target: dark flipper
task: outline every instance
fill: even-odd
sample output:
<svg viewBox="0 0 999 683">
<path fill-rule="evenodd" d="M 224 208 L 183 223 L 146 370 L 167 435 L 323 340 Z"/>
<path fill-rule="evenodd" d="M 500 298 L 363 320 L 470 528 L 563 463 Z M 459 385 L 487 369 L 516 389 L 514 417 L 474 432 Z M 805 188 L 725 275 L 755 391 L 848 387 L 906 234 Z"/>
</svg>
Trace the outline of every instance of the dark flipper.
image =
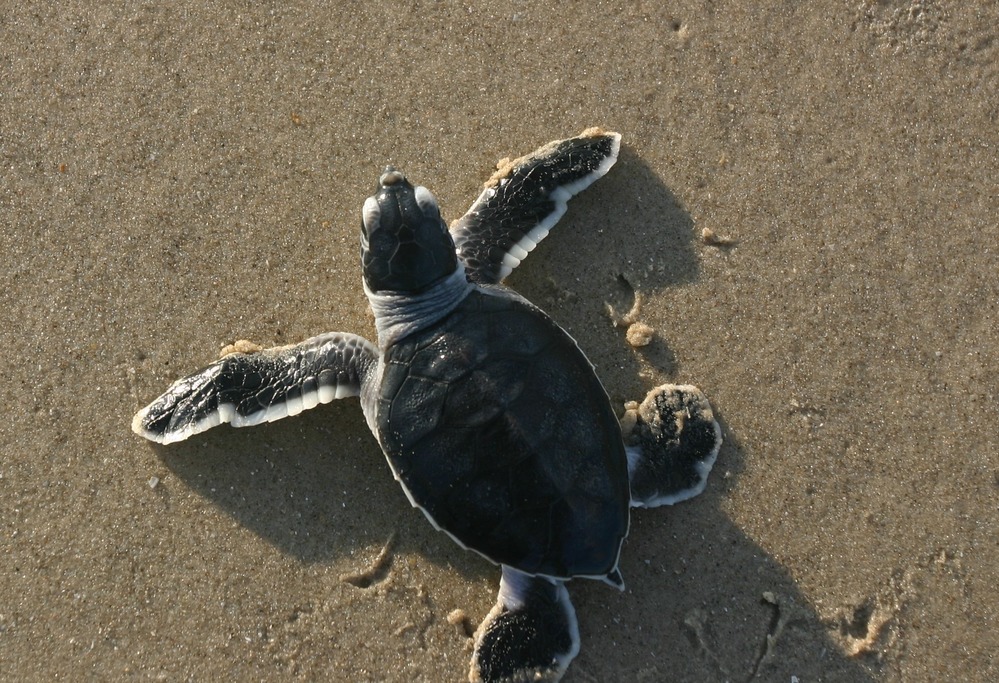
<svg viewBox="0 0 999 683">
<path fill-rule="evenodd" d="M 652 507 L 679 502 L 699 494 L 704 488 L 722 442 L 721 430 L 713 415 L 711 407 L 703 393 L 692 385 L 663 385 L 651 391 L 640 406 L 629 409 L 624 419 L 632 496 L 632 505 L 636 507 Z"/>
<path fill-rule="evenodd" d="M 620 134 L 592 128 L 573 138 L 552 142 L 526 156 L 510 161 L 504 160 L 468 212 L 450 227 L 457 251 L 471 280 L 481 284 L 496 284 L 505 278 L 548 233 L 565 212 L 568 200 L 607 173 L 616 161 L 620 146 Z"/>
<path fill-rule="evenodd" d="M 227 355 L 199 372 L 177 381 L 162 395 L 134 416 L 132 430 L 147 439 L 166 444 L 179 441 L 223 423 L 230 423 L 235 427 L 248 426 L 276 420 L 339 398 L 359 395 L 362 384 L 377 365 L 377 348 L 362 337 L 344 333 L 327 333 L 295 345 L 272 348 L 253 353 L 235 353 Z"/>
<path fill-rule="evenodd" d="M 475 683 L 523 683 L 539 681 L 550 683 L 560 680 L 566 669 L 579 650 L 579 637 L 577 620 L 563 582 L 541 577 L 534 577 L 504 566 L 497 603 L 477 630 L 469 680 Z"/>
</svg>

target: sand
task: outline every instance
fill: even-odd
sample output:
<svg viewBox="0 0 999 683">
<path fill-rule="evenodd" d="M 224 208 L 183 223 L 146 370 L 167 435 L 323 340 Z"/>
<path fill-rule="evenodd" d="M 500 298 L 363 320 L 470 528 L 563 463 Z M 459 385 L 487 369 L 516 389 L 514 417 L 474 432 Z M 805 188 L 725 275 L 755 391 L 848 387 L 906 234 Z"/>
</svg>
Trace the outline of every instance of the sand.
<svg viewBox="0 0 999 683">
<path fill-rule="evenodd" d="M 618 406 L 666 380 L 697 384 L 711 397 L 727 439 L 705 494 L 673 508 L 635 512 L 622 563 L 626 592 L 583 581 L 571 585 L 583 641 L 566 681 L 982 681 L 999 679 L 999 426 L 999 151 L 999 10 L 994 2 L 824 0 L 764 10 L 749 1 L 673 3 L 461 3 L 101 3 L 80 0 L 0 9 L 0 325 L 6 417 L 0 424 L 0 680 L 266 680 L 459 681 L 467 674 L 469 630 L 493 604 L 499 572 L 431 528 L 397 487 L 354 401 L 341 401 L 298 418 L 248 430 L 221 428 L 173 447 L 155 448 L 129 431 L 131 416 L 175 379 L 213 360 L 222 345 L 241 338 L 278 345 L 337 328 L 374 336 L 359 280 L 358 213 L 385 163 L 394 163 L 436 192 L 447 218 L 462 214 L 497 161 L 597 124 L 624 134 L 619 165 L 583 196 L 509 282 L 564 324 L 589 354 Z M 636 292 L 642 296 L 640 322 L 655 330 L 650 344 L 632 347 L 604 307 L 628 311 Z"/>
</svg>

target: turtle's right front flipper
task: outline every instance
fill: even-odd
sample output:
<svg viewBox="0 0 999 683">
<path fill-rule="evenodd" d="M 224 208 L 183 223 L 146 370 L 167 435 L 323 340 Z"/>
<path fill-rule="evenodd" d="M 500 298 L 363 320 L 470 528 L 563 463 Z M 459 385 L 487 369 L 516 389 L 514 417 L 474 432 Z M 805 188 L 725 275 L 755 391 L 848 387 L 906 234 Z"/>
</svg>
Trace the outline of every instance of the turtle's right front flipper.
<svg viewBox="0 0 999 683">
<path fill-rule="evenodd" d="M 621 137 L 618 133 L 591 128 L 572 138 L 554 141 L 523 157 L 501 161 L 498 169 L 467 213 L 450 226 L 457 252 L 465 267 L 469 279 L 479 284 L 496 284 L 503 280 L 549 232 L 566 211 L 569 200 L 608 172 L 617 160 Z"/>
<path fill-rule="evenodd" d="M 254 353 L 235 353 L 227 355 L 199 372 L 177 381 L 162 395 L 135 415 L 131 426 L 134 432 L 150 440 L 165 444 L 179 441 L 223 423 L 230 423 L 235 427 L 250 426 L 279 419 L 339 398 L 359 395 L 363 384 L 375 373 L 378 353 L 374 345 L 358 335 L 343 333 L 327 333 L 295 345 L 271 348 Z"/>
</svg>

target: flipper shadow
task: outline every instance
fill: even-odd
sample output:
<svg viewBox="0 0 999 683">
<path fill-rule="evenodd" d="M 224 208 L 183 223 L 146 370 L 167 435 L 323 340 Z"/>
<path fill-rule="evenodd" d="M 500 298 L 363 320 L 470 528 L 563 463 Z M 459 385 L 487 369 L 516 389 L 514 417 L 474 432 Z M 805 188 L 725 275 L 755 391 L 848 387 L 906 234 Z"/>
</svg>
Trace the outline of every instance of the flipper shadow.
<svg viewBox="0 0 999 683">
<path fill-rule="evenodd" d="M 241 429 L 224 426 L 175 445 L 155 447 L 165 465 L 191 488 L 286 554 L 307 563 L 326 562 L 338 556 L 349 556 L 356 549 L 382 546 L 393 532 L 405 540 L 409 526 L 426 522 L 421 514 L 411 508 L 367 428 L 357 399 L 345 399 L 310 410 L 292 419 Z"/>
</svg>

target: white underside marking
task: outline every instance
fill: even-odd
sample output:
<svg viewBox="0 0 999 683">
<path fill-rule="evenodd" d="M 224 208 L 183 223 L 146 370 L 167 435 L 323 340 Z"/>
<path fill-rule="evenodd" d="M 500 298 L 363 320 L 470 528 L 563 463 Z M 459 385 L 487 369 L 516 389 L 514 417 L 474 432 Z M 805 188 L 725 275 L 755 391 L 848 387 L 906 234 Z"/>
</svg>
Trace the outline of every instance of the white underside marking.
<svg viewBox="0 0 999 683">
<path fill-rule="evenodd" d="M 497 599 L 507 610 L 516 611 L 522 609 L 525 604 L 526 591 L 534 577 L 508 566 L 504 565 Z"/>
<path fill-rule="evenodd" d="M 377 201 L 374 197 L 368 197 L 364 202 L 362 208 L 362 221 L 367 231 L 371 230 L 378 224 L 380 217 L 380 210 Z M 362 239 L 366 239 L 365 233 L 362 233 Z"/>
<path fill-rule="evenodd" d="M 572 644 L 569 652 L 556 656 L 559 672 L 563 674 L 573 659 L 578 655 L 580 648 L 580 641 L 578 621 L 574 608 L 569 598 L 567 590 L 563 584 L 559 584 L 558 588 L 559 592 L 558 600 L 563 607 L 567 612 L 567 618 Z"/>
<path fill-rule="evenodd" d="M 142 425 L 149 410 L 149 405 L 138 412 L 133 418 L 131 428 L 133 432 L 151 441 L 165 445 L 182 441 L 194 435 L 220 425 L 223 421 L 218 411 L 212 413 L 201 420 L 188 426 L 181 430 L 173 431 L 161 434 L 144 429 Z"/>
<path fill-rule="evenodd" d="M 294 416 L 300 414 L 304 408 L 303 398 L 301 397 L 288 398 L 285 403 L 286 409 L 287 416 Z"/>
<path fill-rule="evenodd" d="M 303 395 L 301 398 L 304 410 L 312 409 L 313 408 L 320 404 L 320 394 L 318 388 L 314 391 L 311 391 Z"/>
<path fill-rule="evenodd" d="M 397 341 L 440 320 L 456 308 L 472 289 L 472 285 L 468 282 L 463 264 L 459 261 L 456 270 L 450 275 L 423 293 L 416 295 L 405 293 L 383 292 L 372 292 L 365 281 L 364 289 L 374 314 L 380 349 L 386 349 Z"/>
<path fill-rule="evenodd" d="M 324 386 L 309 392 L 302 394 L 301 398 L 293 398 L 281 403 L 277 403 L 246 416 L 239 415 L 232 404 L 225 404 L 226 409 L 232 411 L 232 419 L 223 419 L 223 422 L 228 422 L 234 427 L 243 427 L 256 425 L 298 415 L 305 409 L 328 403 L 341 398 L 358 396 L 360 392 L 354 388 L 343 384 L 335 387 Z"/>
<path fill-rule="evenodd" d="M 266 422 L 270 422 L 285 418 L 290 415 L 288 402 L 278 404 L 274 404 L 263 409 L 257 411 L 246 416 L 241 416 L 233 410 L 234 414 L 231 418 L 224 421 L 238 428 L 258 425 Z M 236 408 L 230 405 L 229 407 Z"/>
<path fill-rule="evenodd" d="M 516 244 L 512 245 L 510 250 L 509 255 L 511 255 L 516 259 L 520 260 L 525 259 L 529 252 L 525 249 L 521 247 Z"/>
<path fill-rule="evenodd" d="M 518 257 L 513 256 L 509 251 L 503 255 L 500 271 L 503 274 L 501 279 L 510 273 L 515 268 L 519 265 L 523 257 L 518 258 Z"/>
</svg>

